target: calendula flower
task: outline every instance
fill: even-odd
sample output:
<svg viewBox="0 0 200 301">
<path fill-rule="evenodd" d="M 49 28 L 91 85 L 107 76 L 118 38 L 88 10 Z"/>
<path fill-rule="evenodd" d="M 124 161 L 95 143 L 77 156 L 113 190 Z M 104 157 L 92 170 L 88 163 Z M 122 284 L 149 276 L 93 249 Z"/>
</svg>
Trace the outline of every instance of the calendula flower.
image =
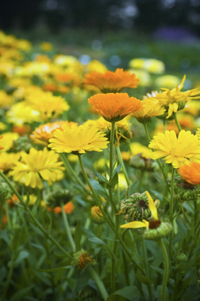
<svg viewBox="0 0 200 301">
<path fill-rule="evenodd" d="M 43 185 L 42 179 L 47 180 L 49 185 L 52 185 L 52 182 L 62 179 L 63 175 L 63 170 L 66 169 L 62 166 L 62 162 L 58 160 L 59 156 L 52 151 L 48 151 L 45 147 L 42 151 L 38 151 L 32 147 L 29 154 L 22 152 L 21 155 L 22 156 L 21 161 L 17 162 L 13 169 L 10 173 L 13 177 L 15 181 L 19 181 L 23 183 L 27 186 L 34 188 L 38 187 L 38 188 L 42 189 Z"/>
<path fill-rule="evenodd" d="M 183 165 L 189 163 L 189 161 L 200 162 L 200 142 L 197 136 L 193 135 L 190 131 L 185 132 L 187 131 L 181 130 L 177 138 L 175 131 L 165 131 L 165 133 L 158 133 L 158 135 L 154 136 L 152 141 L 150 142 L 149 147 L 155 150 L 152 155 L 152 159 L 156 159 L 165 157 L 164 159 L 167 163 L 172 164 L 174 168 L 178 168 Z"/>
<path fill-rule="evenodd" d="M 97 60 L 92 60 L 92 62 L 91 60 L 87 66 L 86 65 L 87 72 L 92 72 L 96 71 L 101 73 L 105 73 L 107 71 L 107 67 L 99 61 Z"/>
<path fill-rule="evenodd" d="M 160 87 L 164 86 L 169 89 L 171 89 L 175 86 L 179 84 L 180 81 L 178 77 L 171 75 L 163 75 L 165 76 L 161 76 L 157 78 L 156 77 L 155 84 Z"/>
<path fill-rule="evenodd" d="M 30 137 L 34 142 L 39 144 L 46 145 L 48 144 L 49 139 L 53 137 L 53 132 L 58 128 L 62 130 L 63 128 L 63 124 L 68 124 L 70 127 L 72 124 L 76 124 L 74 122 L 62 121 L 58 121 L 51 123 L 47 123 L 43 125 L 41 125 L 33 131 L 33 132 L 30 136 Z"/>
<path fill-rule="evenodd" d="M 47 42 L 43 42 L 40 44 L 40 48 L 44 51 L 48 52 L 52 50 L 53 46 L 51 43 Z"/>
<path fill-rule="evenodd" d="M 105 220 L 99 207 L 100 206 L 93 206 L 91 209 L 91 215 L 92 221 L 98 224 L 102 224 L 106 221 Z"/>
<path fill-rule="evenodd" d="M 166 236 L 172 231 L 172 227 L 170 223 L 165 222 L 161 222 L 158 218 L 158 216 L 157 209 L 153 200 L 148 191 L 146 191 L 146 192 L 148 199 L 149 204 L 149 208 L 151 212 L 153 220 L 148 221 L 144 219 L 143 219 L 142 223 L 141 221 L 135 221 L 119 226 L 122 228 L 131 228 L 135 229 L 142 228 L 146 228 L 145 232 L 143 233 L 143 237 L 146 239 L 154 240 L 155 239 L 161 238 Z"/>
<path fill-rule="evenodd" d="M 30 106 L 24 101 L 20 102 L 19 102 L 13 105 L 12 106 L 10 110 L 6 113 L 8 122 L 17 125 L 22 125 L 25 123 L 32 123 L 36 121 L 41 121 L 41 119 L 40 112 L 34 109 Z"/>
<path fill-rule="evenodd" d="M 92 265 L 95 265 L 96 263 L 96 261 L 91 257 L 90 256 L 88 252 L 83 249 L 81 249 L 81 250 L 73 254 L 73 260 L 71 264 L 74 266 L 75 266 L 81 269 L 84 269 Z"/>
<path fill-rule="evenodd" d="M 175 111 L 175 114 L 178 110 L 182 110 L 185 106 L 187 102 L 193 99 L 199 99 L 200 97 L 200 91 L 198 88 L 182 92 L 181 90 L 183 87 L 186 77 L 187 76 L 184 76 L 180 84 L 180 85 L 175 86 L 177 87 L 173 89 L 172 90 L 163 88 L 161 89 L 165 91 L 160 93 L 156 92 L 152 92 L 152 94 L 147 94 L 147 96 L 144 96 L 144 99 L 157 101 L 157 106 L 159 107 L 163 107 L 167 110 L 168 114 L 166 118 L 169 118 Z"/>
<path fill-rule="evenodd" d="M 57 128 L 53 134 L 53 138 L 49 139 L 50 144 L 49 145 L 52 149 L 59 153 L 69 153 L 73 152 L 76 154 L 82 154 L 88 151 L 97 151 L 99 152 L 107 148 L 108 141 L 104 134 L 98 130 L 96 126 L 91 127 L 87 124 L 84 124 L 79 127 L 75 124 L 71 126 L 64 124 L 63 126 L 63 130 L 58 129 Z"/>
<path fill-rule="evenodd" d="M 75 208 L 73 202 L 70 201 L 64 205 L 64 210 L 66 214 L 71 214 Z M 53 211 L 57 214 L 62 213 L 62 208 L 58 206 L 53 208 L 47 207 L 48 212 L 49 211 Z"/>
<path fill-rule="evenodd" d="M 184 180 L 189 183 L 193 185 L 200 185 L 200 163 L 195 162 L 191 162 L 188 164 L 186 164 L 180 167 L 178 170 L 179 173 L 183 179 Z"/>
<path fill-rule="evenodd" d="M 103 75 L 101 72 L 97 72 L 95 71 L 85 75 L 84 84 L 88 85 L 92 85 L 96 87 L 103 93 L 108 93 L 112 92 L 114 93 L 119 92 L 124 88 L 136 88 L 139 84 L 139 79 L 136 78 L 135 74 L 131 74 L 129 71 L 125 71 L 122 69 L 118 68 L 115 72 L 110 71 L 106 71 Z"/>
<path fill-rule="evenodd" d="M 12 97 L 8 95 L 5 91 L 1 90 L 0 91 L 0 108 L 9 107 L 11 104 L 12 106 L 13 101 Z"/>
<path fill-rule="evenodd" d="M 151 158 L 153 153 L 152 150 L 151 150 L 147 147 L 137 142 L 134 142 L 130 143 L 130 148 L 132 156 L 134 156 L 140 154 L 143 158 L 147 159 Z"/>
<path fill-rule="evenodd" d="M 165 113 L 165 108 L 163 107 L 158 107 L 156 103 L 152 101 L 150 101 L 144 100 L 143 102 L 142 100 L 143 108 L 143 109 L 132 113 L 131 115 L 137 119 L 140 123 L 146 123 L 150 121 L 152 117 L 159 116 Z"/>
<path fill-rule="evenodd" d="M 13 146 L 14 141 L 18 139 L 19 138 L 19 134 L 17 133 L 7 132 L 2 134 L 4 135 L 0 137 L 2 137 L 1 143 L 4 150 L 5 151 L 6 151 L 10 150 Z"/>
<path fill-rule="evenodd" d="M 134 73 L 139 80 L 139 86 L 147 87 L 151 85 L 152 81 L 150 74 L 147 71 L 143 70 L 133 69 L 129 69 L 130 73 Z"/>
<path fill-rule="evenodd" d="M 11 153 L 1 152 L 0 157 L 0 171 L 6 172 L 12 168 L 15 164 L 15 161 L 18 161 L 20 157 L 20 153 Z"/>
<path fill-rule="evenodd" d="M 155 59 L 149 59 L 135 58 L 137 59 L 133 59 L 129 62 L 129 66 L 132 68 L 139 69 L 143 69 L 151 73 L 160 74 L 164 72 L 165 68 L 165 66 L 163 62 Z"/>
<path fill-rule="evenodd" d="M 142 102 L 138 99 L 133 97 L 129 97 L 127 93 L 108 93 L 106 94 L 97 94 L 89 98 L 88 102 L 94 107 L 97 112 L 103 116 L 106 120 L 110 122 L 114 121 L 118 121 L 122 119 L 126 116 L 142 109 Z"/>
<path fill-rule="evenodd" d="M 26 101 L 29 106 L 34 110 L 36 110 L 40 113 L 43 120 L 46 120 L 50 118 L 54 118 L 61 114 L 65 111 L 69 111 L 69 106 L 64 98 L 63 98 L 59 96 L 55 96 L 50 92 L 36 91 L 35 93 L 27 96 Z"/>
</svg>

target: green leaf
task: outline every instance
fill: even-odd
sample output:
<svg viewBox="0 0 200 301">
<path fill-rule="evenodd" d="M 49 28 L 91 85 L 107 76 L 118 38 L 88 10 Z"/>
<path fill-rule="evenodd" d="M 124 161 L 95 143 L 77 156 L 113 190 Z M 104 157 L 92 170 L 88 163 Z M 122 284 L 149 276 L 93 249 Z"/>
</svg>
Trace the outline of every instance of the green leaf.
<svg viewBox="0 0 200 301">
<path fill-rule="evenodd" d="M 139 271 L 138 273 L 137 271 L 136 276 L 141 283 L 147 284 L 147 285 L 152 283 L 152 281 L 149 277 L 142 275 Z"/>
<path fill-rule="evenodd" d="M 97 176 L 98 177 L 100 181 L 98 182 L 102 182 L 106 183 L 109 181 L 107 179 L 98 172 L 96 170 L 94 171 Z"/>
<path fill-rule="evenodd" d="M 113 174 L 114 175 L 115 173 L 119 174 L 121 169 L 121 164 L 120 164 L 114 169 Z"/>
<path fill-rule="evenodd" d="M 123 288 L 119 290 L 118 290 L 112 294 L 112 295 L 108 297 L 106 301 L 118 301 L 123 300 L 138 301 L 140 296 L 139 292 L 137 288 L 138 287 L 132 286 L 128 286 Z M 118 296 L 122 297 L 124 298 L 119 298 Z"/>
<path fill-rule="evenodd" d="M 164 274 L 164 270 L 160 268 L 150 265 L 151 268 L 156 271 L 160 274 L 163 275 Z"/>
<path fill-rule="evenodd" d="M 96 181 L 92 179 L 89 179 L 90 182 L 93 188 L 98 195 L 103 196 L 106 200 L 107 196 L 107 195 L 104 189 L 99 183 L 99 182 Z"/>
<path fill-rule="evenodd" d="M 96 237 L 91 237 L 93 238 L 88 238 L 90 239 L 88 240 L 93 242 L 104 246 L 108 252 L 108 254 L 109 254 L 111 258 L 113 258 L 117 260 L 115 255 L 110 248 L 105 242 L 100 239 Z"/>
<path fill-rule="evenodd" d="M 37 271 L 42 272 L 48 273 L 57 272 L 61 270 L 66 270 L 74 267 L 72 266 L 64 266 L 62 267 L 55 268 L 49 269 L 37 269 Z"/>
<path fill-rule="evenodd" d="M 76 226 L 74 237 L 75 245 L 76 245 L 76 249 L 77 251 L 80 250 L 81 246 L 81 238 L 83 233 L 81 229 L 81 222 L 79 221 Z"/>
<path fill-rule="evenodd" d="M 118 184 L 118 173 L 115 173 L 111 179 L 107 184 L 107 187 L 111 187 L 112 188 L 116 185 Z"/>
<path fill-rule="evenodd" d="M 12 296 L 9 300 L 12 301 L 18 301 L 30 291 L 34 286 L 35 285 L 32 285 L 26 288 L 22 288 L 24 289 L 19 290 L 13 295 Z"/>
<path fill-rule="evenodd" d="M 17 258 L 15 262 L 15 265 L 18 265 L 21 261 L 29 256 L 29 252 L 28 252 L 24 250 L 20 252 L 18 257 Z"/>
<path fill-rule="evenodd" d="M 136 181 L 129 187 L 128 191 L 128 195 L 131 195 L 136 192 L 136 189 L 138 185 L 139 181 L 138 180 Z"/>
</svg>

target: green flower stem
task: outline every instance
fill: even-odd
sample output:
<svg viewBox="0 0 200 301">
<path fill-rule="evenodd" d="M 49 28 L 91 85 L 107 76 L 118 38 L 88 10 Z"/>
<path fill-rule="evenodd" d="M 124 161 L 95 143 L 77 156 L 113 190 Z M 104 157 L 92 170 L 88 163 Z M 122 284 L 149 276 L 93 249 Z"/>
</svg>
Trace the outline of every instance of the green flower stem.
<svg viewBox="0 0 200 301">
<path fill-rule="evenodd" d="M 175 121 L 178 128 L 179 132 L 182 130 L 177 117 L 177 115 L 174 111 L 173 116 Z"/>
<path fill-rule="evenodd" d="M 86 188 L 84 184 L 78 177 L 72 168 L 69 162 L 64 153 L 60 154 L 60 157 L 63 162 L 63 163 L 65 167 L 69 172 L 69 175 L 72 175 L 77 182 L 83 189 L 86 193 L 91 195 L 90 191 Z"/>
<path fill-rule="evenodd" d="M 166 127 L 167 121 L 166 119 L 163 119 L 163 121 L 164 133 L 166 131 Z"/>
<path fill-rule="evenodd" d="M 6 199 L 5 206 L 6 214 L 8 221 L 8 226 L 11 230 L 12 226 L 10 216 L 9 210 L 9 206 L 7 202 L 7 201 Z"/>
<path fill-rule="evenodd" d="M 64 223 L 67 236 L 69 240 L 69 242 L 71 246 L 73 252 L 77 251 L 76 250 L 76 247 L 74 241 L 74 240 L 71 233 L 68 221 L 67 214 L 65 213 L 64 206 L 63 202 L 61 202 L 62 214 Z"/>
<path fill-rule="evenodd" d="M 99 289 L 104 300 L 107 300 L 108 296 L 109 296 L 103 283 L 99 277 L 99 276 L 96 272 L 91 266 L 88 270 L 90 274 L 94 280 L 96 284 Z"/>
<path fill-rule="evenodd" d="M 117 144 L 116 148 L 119 161 L 119 162 L 121 165 L 126 181 L 129 187 L 131 184 L 131 182 L 127 173 L 123 160 L 121 154 L 120 148 Z"/>
<path fill-rule="evenodd" d="M 110 179 L 112 178 L 113 170 L 113 163 L 114 147 L 114 141 L 115 127 L 115 123 L 114 120 L 111 124 L 110 142 Z"/>
<path fill-rule="evenodd" d="M 5 181 L 6 182 L 13 192 L 18 198 L 21 204 L 29 215 L 30 215 L 35 225 L 44 233 L 46 237 L 62 251 L 67 257 L 71 259 L 72 257 L 55 239 L 47 232 L 34 216 L 31 211 L 26 205 L 23 200 L 21 196 L 12 184 L 9 179 L 5 176 L 3 172 L 0 171 L 0 175 Z"/>
<path fill-rule="evenodd" d="M 159 159 L 155 160 L 157 161 L 160 169 L 163 175 L 166 185 L 167 189 L 169 190 L 167 179 L 166 175 L 163 169 L 163 167 Z M 145 128 L 146 137 L 149 144 L 151 140 L 149 133 L 147 125 L 147 123 L 142 124 L 144 125 L 144 130 Z"/>
<path fill-rule="evenodd" d="M 124 251 L 122 251 L 122 255 L 124 268 L 124 273 L 127 287 L 128 286 L 130 286 L 130 282 L 128 268 L 127 269 L 128 266 L 126 258 Z"/>
<path fill-rule="evenodd" d="M 165 245 L 163 241 L 163 239 L 159 239 L 158 242 L 162 250 L 163 255 L 164 259 L 164 271 L 162 287 L 161 299 L 162 301 L 166 301 L 166 290 L 168 278 L 169 270 L 169 263 L 167 251 Z"/>
<path fill-rule="evenodd" d="M 4 291 L 3 295 L 2 300 L 5 300 L 6 296 L 11 280 L 11 279 L 13 272 L 15 259 L 14 252 L 13 250 L 12 252 L 10 266 L 7 278 L 4 289 Z"/>
<path fill-rule="evenodd" d="M 101 203 L 94 190 L 91 184 L 90 183 L 86 173 L 85 172 L 81 157 L 79 154 L 79 160 L 82 172 L 85 179 L 85 180 L 90 188 L 93 195 L 102 213 L 102 214 L 105 218 L 111 228 L 116 235 L 120 242 L 122 247 L 135 267 L 143 272 L 143 270 L 141 266 L 137 264 L 137 263 L 132 257 L 130 253 L 123 240 L 121 235 L 118 233 L 118 229 L 116 229 L 111 218 L 110 217 L 105 211 L 101 205 Z"/>
<path fill-rule="evenodd" d="M 146 273 L 147 276 L 150 277 L 149 268 L 148 262 L 147 253 L 145 242 L 145 241 L 142 237 L 142 241 L 143 253 L 145 265 Z M 150 301 L 153 300 L 152 285 L 150 284 L 147 285 L 149 294 L 149 299 Z"/>
<path fill-rule="evenodd" d="M 170 206 L 170 219 L 173 224 L 174 214 L 173 210 L 174 204 L 173 205 L 174 192 L 174 180 L 175 170 L 172 166 L 171 182 L 171 191 Z"/>
</svg>

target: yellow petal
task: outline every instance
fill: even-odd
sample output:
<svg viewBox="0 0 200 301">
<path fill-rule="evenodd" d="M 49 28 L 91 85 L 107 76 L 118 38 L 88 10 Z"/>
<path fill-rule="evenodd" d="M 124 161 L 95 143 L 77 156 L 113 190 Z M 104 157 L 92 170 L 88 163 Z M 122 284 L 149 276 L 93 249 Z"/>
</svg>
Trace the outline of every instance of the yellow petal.
<svg viewBox="0 0 200 301">
<path fill-rule="evenodd" d="M 147 196 L 148 198 L 149 204 L 149 208 L 151 212 L 153 217 L 154 217 L 155 220 L 158 220 L 157 208 L 156 207 L 151 196 L 150 195 L 148 191 L 146 191 Z"/>
<path fill-rule="evenodd" d="M 133 221 L 135 222 L 131 222 L 120 226 L 122 228 L 140 228 L 145 227 L 146 228 L 147 227 L 146 223 L 138 221 Z M 149 224 L 148 221 L 147 223 Z"/>
</svg>

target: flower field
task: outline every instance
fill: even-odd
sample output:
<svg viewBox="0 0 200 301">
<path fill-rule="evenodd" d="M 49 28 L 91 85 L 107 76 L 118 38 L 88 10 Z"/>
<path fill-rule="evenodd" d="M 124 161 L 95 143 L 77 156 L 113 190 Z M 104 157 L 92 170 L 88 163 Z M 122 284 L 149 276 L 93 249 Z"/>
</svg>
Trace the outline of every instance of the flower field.
<svg viewBox="0 0 200 301">
<path fill-rule="evenodd" d="M 200 300 L 200 259 L 199 255 L 200 231 L 200 201 L 199 197 L 200 179 L 200 82 L 188 80 L 186 74 L 177 75 L 166 73 L 165 62 L 151 57 L 133 57 L 124 68 L 109 68 L 99 60 L 93 59 L 85 62 L 55 49 L 53 43 L 43 42 L 36 53 L 30 41 L 0 32 L 0 217 L 0 301 L 51 301 L 107 301 L 179 301 Z"/>
</svg>

